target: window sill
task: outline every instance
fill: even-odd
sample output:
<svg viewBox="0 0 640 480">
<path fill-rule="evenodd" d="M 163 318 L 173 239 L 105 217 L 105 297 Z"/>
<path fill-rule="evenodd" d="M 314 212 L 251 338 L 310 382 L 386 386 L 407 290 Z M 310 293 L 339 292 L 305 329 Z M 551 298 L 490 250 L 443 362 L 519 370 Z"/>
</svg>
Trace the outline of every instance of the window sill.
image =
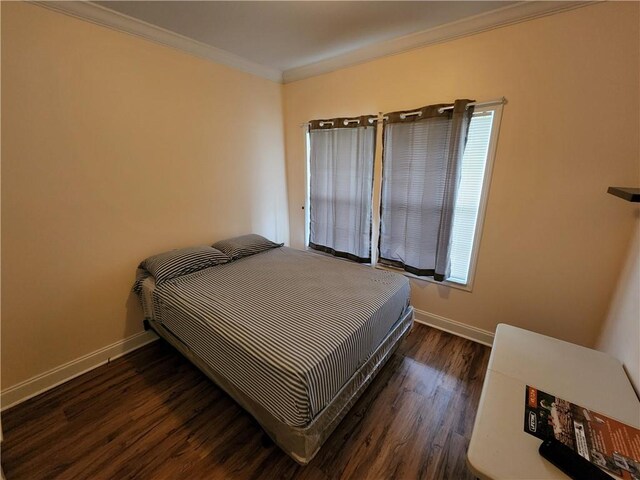
<svg viewBox="0 0 640 480">
<path fill-rule="evenodd" d="M 429 277 L 424 277 L 413 274 L 398 268 L 377 263 L 374 267 L 378 269 L 385 270 L 400 274 L 412 279 L 437 285 L 444 286 L 464 291 L 471 292 L 473 287 L 469 284 L 461 284 L 449 281 L 441 281 L 443 282 L 436 281 Z"/>
<path fill-rule="evenodd" d="M 353 264 L 367 266 L 374 266 L 370 263 L 365 263 L 357 262 L 348 258 L 336 256 L 329 253 L 318 250 L 312 248 L 307 245 L 303 248 L 307 252 L 313 253 L 318 255 L 334 259 L 348 262 Z"/>
<path fill-rule="evenodd" d="M 396 267 L 385 265 L 378 263 L 374 265 L 370 263 L 358 263 L 346 258 L 337 257 L 327 253 L 313 249 L 308 246 L 305 246 L 304 250 L 312 253 L 334 259 L 345 261 L 359 265 L 367 266 L 378 269 L 384 270 L 403 275 L 411 279 L 434 284 L 440 286 L 444 286 L 464 291 L 472 292 L 472 284 L 461 284 L 449 281 L 438 282 L 429 277 L 424 277 L 413 274 Z"/>
</svg>

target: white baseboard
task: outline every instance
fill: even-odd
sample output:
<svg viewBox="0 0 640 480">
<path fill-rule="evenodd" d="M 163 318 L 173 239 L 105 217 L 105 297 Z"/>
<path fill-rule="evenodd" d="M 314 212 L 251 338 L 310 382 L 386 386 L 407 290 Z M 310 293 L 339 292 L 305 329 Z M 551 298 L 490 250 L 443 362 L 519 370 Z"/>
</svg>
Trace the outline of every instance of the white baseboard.
<svg viewBox="0 0 640 480">
<path fill-rule="evenodd" d="M 119 341 L 33 377 L 2 391 L 0 395 L 0 410 L 4 410 L 55 387 L 95 368 L 111 361 L 160 338 L 153 331 L 145 331 Z"/>
<path fill-rule="evenodd" d="M 0 397 L 0 410 L 4 410 L 53 388 L 108 362 L 158 339 L 157 335 L 151 331 L 145 331 L 137 334 L 107 346 L 67 363 L 24 381 L 1 392 Z M 446 318 L 438 315 L 415 309 L 415 321 L 488 346 L 492 346 L 494 334 L 488 331 Z"/>
<path fill-rule="evenodd" d="M 489 331 L 472 326 L 431 313 L 415 309 L 415 321 L 447 332 L 476 342 L 491 347 L 494 339 L 494 333 Z"/>
</svg>

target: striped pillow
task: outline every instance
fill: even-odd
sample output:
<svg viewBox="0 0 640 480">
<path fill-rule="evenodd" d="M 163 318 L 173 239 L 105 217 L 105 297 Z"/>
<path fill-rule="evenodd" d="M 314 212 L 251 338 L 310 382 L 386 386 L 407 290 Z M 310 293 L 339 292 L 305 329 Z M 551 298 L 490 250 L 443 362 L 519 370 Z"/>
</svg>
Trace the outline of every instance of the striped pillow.
<svg viewBox="0 0 640 480">
<path fill-rule="evenodd" d="M 153 275 L 158 285 L 171 279 L 190 273 L 220 264 L 226 263 L 231 260 L 227 255 L 217 249 L 207 246 L 193 247 L 178 249 L 163 253 L 147 258 L 141 263 L 139 268 L 143 268 Z"/>
<path fill-rule="evenodd" d="M 255 254 L 274 248 L 283 246 L 283 243 L 275 243 L 257 234 L 249 234 L 217 242 L 212 246 L 215 248 L 223 252 L 233 259 L 237 259 Z"/>
</svg>

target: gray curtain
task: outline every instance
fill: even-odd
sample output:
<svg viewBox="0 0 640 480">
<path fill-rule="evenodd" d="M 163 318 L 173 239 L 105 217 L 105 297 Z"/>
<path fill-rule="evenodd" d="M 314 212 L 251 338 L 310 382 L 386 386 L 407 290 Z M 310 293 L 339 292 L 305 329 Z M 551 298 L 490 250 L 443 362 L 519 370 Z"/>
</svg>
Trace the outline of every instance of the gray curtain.
<svg viewBox="0 0 640 480">
<path fill-rule="evenodd" d="M 376 116 L 363 116 L 355 119 L 341 118 L 326 120 L 315 120 L 310 123 L 310 226 L 309 247 L 360 262 L 371 262 L 371 209 L 376 123 Z"/>
<path fill-rule="evenodd" d="M 468 105 L 473 100 L 457 100 L 451 109 L 451 104 L 434 105 L 410 111 L 394 112 L 385 115 L 380 237 L 380 262 L 398 267 L 420 276 L 432 276 L 440 282 L 449 276 L 451 235 L 454 208 L 460 176 L 460 167 L 473 108 Z"/>
</svg>

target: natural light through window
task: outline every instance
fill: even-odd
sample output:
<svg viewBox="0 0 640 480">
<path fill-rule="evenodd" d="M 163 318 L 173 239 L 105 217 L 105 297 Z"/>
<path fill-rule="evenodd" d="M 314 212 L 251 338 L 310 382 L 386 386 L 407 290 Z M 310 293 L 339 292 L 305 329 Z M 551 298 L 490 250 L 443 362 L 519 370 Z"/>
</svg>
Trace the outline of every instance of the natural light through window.
<svg viewBox="0 0 640 480">
<path fill-rule="evenodd" d="M 451 245 L 451 269 L 448 281 L 464 284 L 468 283 L 471 263 L 474 250 L 474 243 L 479 210 L 481 203 L 488 155 L 494 118 L 494 110 L 474 113 L 469 129 L 466 146 L 462 161 L 460 184 L 455 204 Z"/>
<path fill-rule="evenodd" d="M 449 253 L 450 269 L 443 282 L 436 282 L 471 291 L 490 183 L 493 160 L 495 153 L 502 111 L 502 104 L 486 104 L 475 108 L 468 130 L 466 144 L 461 163 L 460 182 L 453 211 L 453 220 L 451 236 L 451 248 Z M 309 246 L 310 198 L 310 139 L 308 131 L 305 131 L 306 153 L 306 184 L 305 219 L 305 245 Z M 376 231 L 372 233 L 371 243 L 373 249 L 379 249 L 377 232 L 380 224 L 380 199 L 373 204 L 373 224 Z M 405 275 L 427 281 L 437 281 L 428 275 L 419 276 L 404 270 Z M 380 268 L 401 269 L 392 265 L 384 264 L 374 257 L 373 265 Z M 375 168 L 374 176 L 380 179 L 383 174 L 380 168 Z"/>
</svg>

